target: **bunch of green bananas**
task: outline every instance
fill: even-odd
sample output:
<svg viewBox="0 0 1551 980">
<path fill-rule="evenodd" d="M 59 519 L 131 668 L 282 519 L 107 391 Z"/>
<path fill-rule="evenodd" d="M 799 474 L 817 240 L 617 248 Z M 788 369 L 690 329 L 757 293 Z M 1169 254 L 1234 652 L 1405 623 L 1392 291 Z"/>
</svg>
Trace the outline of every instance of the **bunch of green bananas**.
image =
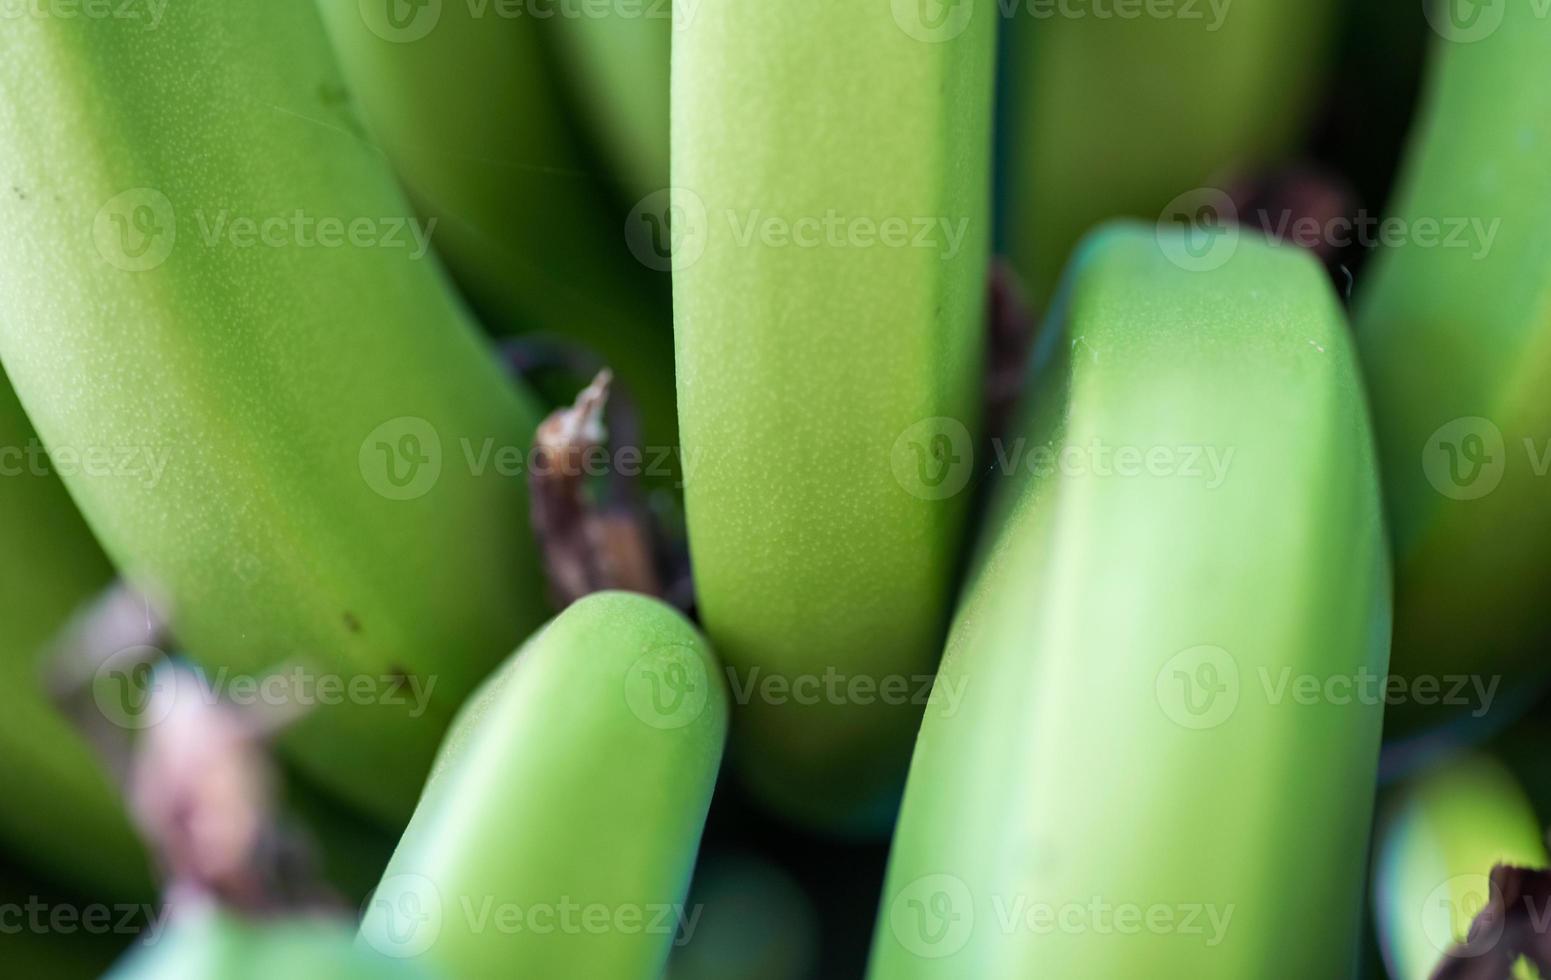
<svg viewBox="0 0 1551 980">
<path fill-rule="evenodd" d="M 0 786 L 0 852 L 84 897 L 138 905 L 152 889 L 147 857 L 103 768 L 45 693 L 44 658 L 67 619 L 118 573 L 157 602 L 214 696 L 276 698 L 298 717 L 279 739 L 294 814 L 323 842 L 323 872 L 353 899 L 375 883 L 359 921 L 198 891 L 142 819 L 169 884 L 169 927 L 122 958 L 113 976 L 660 977 L 802 975 L 847 930 L 871 978 L 1344 976 L 1355 973 L 1368 921 L 1392 977 L 1422 977 L 1472 955 L 1493 923 L 1495 864 L 1544 874 L 1548 859 L 1530 773 L 1543 718 L 1508 727 L 1545 690 L 1543 589 L 1551 576 L 1551 411 L 1544 406 L 1551 334 L 1551 21 L 1537 0 L 1429 2 L 1434 68 L 1389 218 L 1407 232 L 1355 277 L 1351 319 L 1316 258 L 1243 229 L 1192 191 L 1286 161 L 1309 126 L 1340 11 L 1330 0 L 1131 5 L 957 0 L 610 0 L 175 0 L 137 24 L 47 6 L 0 23 Z M 681 453 L 684 524 L 647 562 L 692 558 L 693 594 L 596 593 L 554 610 L 543 573 L 558 509 L 530 508 L 534 430 L 607 446 L 599 418 L 544 414 L 539 383 L 509 378 L 488 333 L 534 333 L 607 363 L 640 410 L 645 443 Z M 871 934 L 831 923 L 764 854 L 739 862 L 738 815 L 755 812 L 758 846 L 854 856 L 892 827 Z M 989 270 L 1000 237 L 1045 319 L 1011 431 L 990 432 L 985 377 L 1020 360 L 1010 291 Z M 0 961 L 26 971 L 84 975 L 112 952 L 29 933 L 7 947 L 0 889 Z M 606 511 L 620 483 L 614 456 L 567 504 Z M 605 563 L 621 548 L 600 521 L 578 546 Z"/>
</svg>

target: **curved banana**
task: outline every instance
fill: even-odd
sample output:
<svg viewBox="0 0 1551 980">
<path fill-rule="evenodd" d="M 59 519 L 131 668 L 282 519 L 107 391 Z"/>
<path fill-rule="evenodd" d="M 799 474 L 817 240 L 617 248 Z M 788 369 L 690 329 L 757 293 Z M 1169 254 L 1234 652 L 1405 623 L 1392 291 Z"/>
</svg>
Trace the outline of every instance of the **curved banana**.
<svg viewBox="0 0 1551 980">
<path fill-rule="evenodd" d="M 1342 312 L 1316 260 L 1295 249 L 1223 237 L 1219 253 L 1196 252 L 1179 231 L 1123 225 L 1097 232 L 1077 254 L 1043 342 L 1026 419 L 990 466 L 1001 472 L 987 537 L 958 613 L 915 753 L 882 901 L 870 975 L 881 980 L 978 976 L 1240 978 L 1253 975 L 1342 976 L 1355 961 L 1383 703 L 1389 594 L 1376 476 L 1360 381 Z"/>
<path fill-rule="evenodd" d="M 1541 641 L 1551 630 L 1542 584 L 1551 573 L 1551 408 L 1544 397 L 1551 367 L 1551 177 L 1546 149 L 1551 143 L 1551 23 L 1526 0 L 1475 7 L 1485 20 L 1471 22 L 1471 34 L 1439 37 L 1430 85 L 1392 215 L 1402 243 L 1381 249 L 1357 295 L 1355 321 L 1372 402 L 1396 558 L 1395 669 L 1408 678 L 1430 678 L 1447 692 L 1452 677 L 1471 678 L 1470 693 L 1433 715 L 1479 716 L 1522 700 L 1547 676 Z M 1425 720 L 1427 708 L 1406 704 L 1395 715 L 1403 726 Z"/>
<path fill-rule="evenodd" d="M 1495 938 L 1488 932 L 1463 948 L 1471 923 L 1487 902 L 1492 889 L 1488 876 L 1496 864 L 1545 869 L 1549 862 L 1541 824 L 1523 789 L 1510 771 L 1492 756 L 1476 754 L 1449 760 L 1398 787 L 1384 805 L 1375 848 L 1373 872 L 1373 906 L 1387 969 L 1393 980 L 1427 980 L 1447 953 L 1481 955 Z"/>
<path fill-rule="evenodd" d="M 1022 1 L 1009 21 L 1009 100 L 1006 144 L 1007 246 L 1038 310 L 1046 307 L 1073 246 L 1095 224 L 1116 217 L 1154 218 L 1175 199 L 1215 179 L 1276 162 L 1303 133 L 1329 53 L 1338 4 L 1328 0 L 1220 0 L 1162 5 L 1165 13 L 1129 17 L 1097 16 L 1100 5 L 1059 6 Z"/>
<path fill-rule="evenodd" d="M 699 913 L 683 904 L 722 754 L 727 722 L 726 694 L 715 659 L 694 628 L 670 607 L 644 596 L 604 592 L 580 599 L 534 636 L 469 704 L 451 732 L 419 806 L 369 905 L 360 931 L 364 944 L 457 977 L 560 976 L 658 979 L 673 944 L 693 928 Z"/>
<path fill-rule="evenodd" d="M 557 22 L 557 53 L 567 66 L 597 142 L 602 145 L 632 196 L 642 197 L 669 185 L 669 120 L 670 52 L 675 16 L 670 0 L 642 0 L 640 4 L 615 3 L 593 16 L 582 10 Z M 679 16 L 689 21 L 699 7 L 681 4 Z"/>
<path fill-rule="evenodd" d="M 111 581 L 112 570 L 71 502 L 4 377 L 0 373 L 0 525 L 5 559 L 0 562 L 0 784 L 7 792 L 0 809 L 0 837 L 10 854 L 27 861 L 35 872 L 55 875 L 84 893 L 121 899 L 142 898 L 152 893 L 147 858 L 130 825 L 122 799 L 84 741 L 52 705 L 44 688 L 43 654 L 72 613 Z"/>
<path fill-rule="evenodd" d="M 215 906 L 182 911 L 166 930 L 129 953 L 107 975 L 107 980 L 268 980 L 273 977 L 300 980 L 432 980 L 415 966 L 357 947 L 348 926 L 321 919 L 290 916 L 271 921 L 248 921 Z"/>
<path fill-rule="evenodd" d="M 114 19 L 22 18 L 0 34 L 0 202 L 0 355 L 48 448 L 82 461 L 65 480 L 109 554 L 130 582 L 169 601 L 173 630 L 221 691 L 280 672 L 294 682 L 283 698 L 315 709 L 282 740 L 298 764 L 333 791 L 391 821 L 408 816 L 445 725 L 461 699 L 545 613 L 521 478 L 505 476 L 491 460 L 528 444 L 540 413 L 504 375 L 454 297 L 382 158 L 356 133 L 316 12 L 307 0 L 251 5 L 198 0 L 167 7 L 156 29 Z"/>
<path fill-rule="evenodd" d="M 584 151 L 575 121 L 562 111 L 568 97 L 553 68 L 558 34 L 572 33 L 581 26 L 530 15 L 535 5 L 468 2 L 405 3 L 401 0 L 323 0 L 318 6 L 371 132 L 422 212 L 438 219 L 437 247 L 486 320 L 508 329 L 545 334 L 587 344 L 611 366 L 642 410 L 647 443 L 664 448 L 677 445 L 667 267 L 644 219 L 661 215 L 667 195 L 655 195 L 633 212 L 613 201 L 611 179 Z"/>
<path fill-rule="evenodd" d="M 932 5 L 735 1 L 704 5 L 675 39 L 673 91 L 674 209 L 690 227 L 675 260 L 675 309 L 688 527 L 699 606 L 710 637 L 737 681 L 734 756 L 754 791 L 791 816 L 824 827 L 869 831 L 891 819 L 946 619 L 967 495 L 957 462 L 970 447 L 977 422 L 989 229 L 989 152 L 996 7 L 990 0 L 956 4 L 945 20 L 921 16 Z"/>
</svg>

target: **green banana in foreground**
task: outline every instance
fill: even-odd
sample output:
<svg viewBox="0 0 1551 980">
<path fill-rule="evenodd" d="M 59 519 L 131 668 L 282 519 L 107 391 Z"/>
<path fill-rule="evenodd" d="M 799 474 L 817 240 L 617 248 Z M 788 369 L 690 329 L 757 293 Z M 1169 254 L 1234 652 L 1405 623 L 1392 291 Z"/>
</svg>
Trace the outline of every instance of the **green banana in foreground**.
<svg viewBox="0 0 1551 980">
<path fill-rule="evenodd" d="M 448 287 L 383 160 L 355 131 L 316 12 L 308 0 L 245 4 L 198 0 L 168 7 L 155 31 L 133 21 L 59 17 L 15 19 L 0 36 L 0 284 L 0 356 L 49 451 L 82 461 L 65 480 L 98 538 L 130 582 L 168 602 L 175 634 L 223 690 L 277 673 L 293 682 L 286 699 L 316 708 L 282 739 L 297 763 L 322 784 L 388 820 L 408 815 L 453 708 L 545 613 L 522 479 L 503 476 L 490 459 L 529 443 L 539 412 L 505 377 Z"/>
<path fill-rule="evenodd" d="M 59 482 L 4 375 L 0 373 L 0 556 L 0 782 L 8 797 L 0 809 L 0 836 L 11 853 L 32 863 L 35 871 L 53 874 L 86 894 L 104 894 L 117 899 L 142 898 L 152 893 L 147 859 L 130 825 L 121 798 L 85 742 L 50 702 L 44 686 L 44 653 L 70 616 L 112 580 L 112 570 Z"/>
<path fill-rule="evenodd" d="M 1103 17 L 1039 15 L 1030 3 L 1019 3 L 1009 23 L 1009 83 L 1013 94 L 1007 118 L 1006 191 L 1009 199 L 1008 248 L 1037 308 L 1047 305 L 1072 247 L 1096 223 L 1118 217 L 1154 218 L 1177 198 L 1214 181 L 1277 162 L 1302 136 L 1330 48 L 1338 4 L 1328 0 L 1215 0 L 1210 3 L 1169 5 L 1174 16 Z M 1189 207 L 1207 205 L 1208 197 L 1188 196 Z"/>
<path fill-rule="evenodd" d="M 1408 677 L 1469 676 L 1496 689 L 1496 703 L 1470 697 L 1471 715 L 1516 699 L 1547 673 L 1541 654 L 1551 625 L 1542 585 L 1551 574 L 1551 496 L 1547 495 L 1551 447 L 1551 405 L 1544 396 L 1551 377 L 1551 160 L 1551 21 L 1536 14 L 1528 0 L 1498 6 L 1496 30 L 1476 40 L 1439 40 L 1430 85 L 1391 218 L 1406 232 L 1404 244 L 1380 250 L 1358 292 L 1355 321 L 1371 396 L 1396 557 L 1395 669 Z"/>
<path fill-rule="evenodd" d="M 452 2 L 410 5 L 397 0 L 317 0 L 328 30 L 371 131 L 423 213 L 439 218 L 437 248 L 487 319 L 507 329 L 535 332 L 588 345 L 611 366 L 644 414 L 644 437 L 652 446 L 676 446 L 672 348 L 666 267 L 645 221 L 661 213 L 656 195 L 635 215 L 611 204 L 611 179 L 585 154 L 576 123 L 563 111 L 567 96 L 552 67 L 559 38 L 580 32 L 591 37 L 621 24 L 570 24 L 565 17 L 542 19 L 500 3 Z M 634 224 L 643 237 L 627 238 L 627 224 Z"/>
<path fill-rule="evenodd" d="M 1496 864 L 1544 869 L 1549 863 L 1541 824 L 1524 791 L 1510 771 L 1490 755 L 1470 755 L 1444 762 L 1398 787 L 1384 805 L 1376 841 L 1373 874 L 1374 913 L 1389 975 L 1396 980 L 1427 980 L 1444 957 L 1465 941 L 1469 927 L 1490 896 L 1489 874 Z M 1488 932 L 1461 952 L 1480 956 L 1492 936 Z"/>
<path fill-rule="evenodd" d="M 877 980 L 980 976 L 1216 978 L 1341 976 L 1355 964 L 1383 702 L 1361 683 L 1386 671 L 1389 589 L 1376 474 L 1360 381 L 1344 317 L 1317 261 L 1303 252 L 1246 238 L 1197 266 L 1179 231 L 1124 225 L 1098 231 L 1077 254 L 1044 337 L 1019 438 L 1004 445 L 992 520 L 953 629 L 913 761 L 882 900 L 870 975 Z"/>
<path fill-rule="evenodd" d="M 733 756 L 755 791 L 801 821 L 868 831 L 891 819 L 920 711 L 919 699 L 941 646 L 967 496 L 952 459 L 969 450 L 977 423 L 988 243 L 989 151 L 996 12 L 990 0 L 957 5 L 959 20 L 934 27 L 913 17 L 914 5 L 736 1 L 703 5 L 674 41 L 673 210 L 687 218 L 674 278 L 681 431 L 685 445 L 687 517 L 699 607 L 710 637 L 738 683 Z"/>
<path fill-rule="evenodd" d="M 415 966 L 358 948 L 347 925 L 302 917 L 249 921 L 214 907 L 189 910 L 168 925 L 166 931 L 128 954 L 107 976 L 108 980 L 269 980 L 415 980 L 429 977 Z"/>
<path fill-rule="evenodd" d="M 467 706 L 450 734 L 419 806 L 368 907 L 360 933 L 364 944 L 395 957 L 416 960 L 454 977 L 565 976 L 658 980 L 673 944 L 687 940 L 699 914 L 684 902 L 722 753 L 727 723 L 726 692 L 714 658 L 696 630 L 672 608 L 645 596 L 604 592 L 577 601 L 531 639 Z"/>
</svg>

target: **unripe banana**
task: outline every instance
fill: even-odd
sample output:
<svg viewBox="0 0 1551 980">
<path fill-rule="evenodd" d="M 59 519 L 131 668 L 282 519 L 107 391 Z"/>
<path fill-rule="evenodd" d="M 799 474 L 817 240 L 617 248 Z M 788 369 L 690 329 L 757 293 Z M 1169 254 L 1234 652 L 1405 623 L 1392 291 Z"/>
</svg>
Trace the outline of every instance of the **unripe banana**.
<svg viewBox="0 0 1551 980">
<path fill-rule="evenodd" d="M 560 976 L 658 979 L 671 947 L 699 917 L 683 904 L 723 750 L 727 719 L 726 693 L 714 658 L 696 630 L 670 607 L 642 595 L 604 592 L 580 599 L 534 636 L 470 702 L 450 734 L 418 808 L 369 906 L 360 932 L 364 944 L 455 977 Z"/>
<path fill-rule="evenodd" d="M 1382 680 L 1387 655 L 1388 583 L 1376 474 L 1359 378 L 1343 315 L 1318 263 L 1304 252 L 1244 239 L 1198 263 L 1178 230 L 1120 226 L 1097 232 L 1077 254 L 1044 338 L 1021 439 L 1004 445 L 991 523 L 955 623 L 914 757 L 880 910 L 870 975 L 878 980 L 948 977 L 1304 977 L 1345 975 L 1355 962 L 1382 709 Z"/>
<path fill-rule="evenodd" d="M 1452 759 L 1399 786 L 1384 805 L 1375 848 L 1373 878 L 1373 906 L 1387 969 L 1392 980 L 1426 980 L 1447 954 L 1478 956 L 1488 952 L 1495 937 L 1489 930 L 1461 950 L 1472 922 L 1491 896 L 1490 872 L 1496 864 L 1543 869 L 1549 864 L 1541 823 L 1517 780 L 1498 760 L 1485 754 Z"/>
<path fill-rule="evenodd" d="M 35 872 L 56 875 L 82 893 L 137 900 L 152 893 L 146 857 L 129 825 L 121 799 L 89 748 L 50 702 L 44 686 L 44 653 L 70 615 L 111 580 L 112 571 L 57 478 L 4 375 L 0 373 L 0 538 L 4 559 L 0 561 L 0 765 L 0 783 L 7 797 L 0 807 L 0 836 L 10 853 L 28 862 Z"/>
<path fill-rule="evenodd" d="M 1035 0 L 1019 0 L 1009 23 L 1009 86 L 1006 182 L 1009 215 L 1005 238 L 1037 309 L 1047 304 L 1071 249 L 1094 224 L 1116 217 L 1154 218 L 1178 197 L 1234 173 L 1276 162 L 1301 137 L 1329 51 L 1337 4 L 1329 0 L 1208 0 L 1163 5 L 1158 15 L 1151 4 L 1138 16 L 1101 16 L 1100 4 L 1051 5 Z"/>
<path fill-rule="evenodd" d="M 653 446 L 676 446 L 672 349 L 666 266 L 651 270 L 631 252 L 626 209 L 614 203 L 612 179 L 584 150 L 576 121 L 565 113 L 566 91 L 553 70 L 557 35 L 614 25 L 579 25 L 533 15 L 534 4 L 452 0 L 410 4 L 400 0 L 318 0 L 350 87 L 378 144 L 388 156 L 422 213 L 439 218 L 437 247 L 486 320 L 508 329 L 555 336 L 587 344 L 615 370 L 643 412 L 645 437 Z M 648 250 L 644 261 L 660 261 Z"/>
<path fill-rule="evenodd" d="M 675 37 L 673 91 L 674 211 L 690 217 L 675 267 L 675 311 L 689 534 L 700 611 L 714 645 L 742 686 L 734 753 L 755 791 L 791 816 L 826 827 L 869 829 L 891 819 L 921 707 L 913 700 L 918 677 L 929 677 L 941 642 L 967 495 L 941 478 L 952 462 L 932 454 L 965 452 L 976 429 L 988 247 L 989 145 L 996 11 L 991 0 L 957 4 L 945 20 L 922 19 L 915 4 L 733 1 L 704 5 Z"/>
<path fill-rule="evenodd" d="M 1551 24 L 1528 0 L 1474 7 L 1484 18 L 1464 27 L 1442 20 L 1432 77 L 1392 215 L 1405 243 L 1381 249 L 1358 293 L 1355 320 L 1375 417 L 1396 558 L 1395 668 L 1408 677 L 1466 677 L 1496 689 L 1494 702 L 1470 698 L 1470 715 L 1522 699 L 1546 674 L 1542 643 L 1551 631 L 1542 585 L 1551 574 L 1551 406 L 1543 395 L 1551 378 L 1551 239 L 1545 232 L 1551 221 Z M 1411 708 L 1398 716 L 1403 725 L 1421 717 Z"/>
<path fill-rule="evenodd" d="M 355 131 L 316 11 L 307 0 L 251 4 L 198 0 L 167 7 L 156 29 L 110 18 L 16 18 L 0 36 L 0 264 L 0 356 L 48 449 L 84 461 L 66 481 L 89 523 L 129 581 L 170 602 L 173 630 L 223 691 L 234 672 L 251 685 L 284 666 L 313 711 L 283 740 L 298 764 L 331 789 L 388 820 L 407 817 L 454 706 L 545 613 L 521 480 L 500 477 L 490 454 L 527 445 L 540 415 L 489 355 L 414 227 L 385 162 Z"/>
<path fill-rule="evenodd" d="M 671 0 L 614 0 L 598 14 L 561 18 L 557 23 L 557 53 L 568 68 L 597 142 L 601 143 L 628 190 L 637 199 L 669 185 L 669 119 L 670 51 L 674 24 Z M 679 16 L 691 20 L 701 0 L 681 6 Z"/>
<path fill-rule="evenodd" d="M 107 976 L 109 980 L 270 980 L 430 980 L 415 964 L 403 963 L 356 946 L 348 926 L 319 919 L 288 917 L 270 921 L 246 921 L 216 907 L 202 907 L 183 912 L 161 935 L 130 952 Z"/>
</svg>

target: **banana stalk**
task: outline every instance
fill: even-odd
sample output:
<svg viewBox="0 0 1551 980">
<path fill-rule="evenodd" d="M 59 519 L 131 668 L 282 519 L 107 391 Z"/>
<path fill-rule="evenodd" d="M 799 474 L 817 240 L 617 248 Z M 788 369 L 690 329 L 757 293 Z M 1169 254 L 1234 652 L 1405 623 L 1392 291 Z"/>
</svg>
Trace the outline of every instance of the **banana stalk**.
<svg viewBox="0 0 1551 980">
<path fill-rule="evenodd" d="M 560 38 L 582 32 L 581 45 L 621 24 L 572 24 L 563 16 L 535 17 L 532 5 L 482 2 L 406 3 L 402 0 L 318 1 L 353 95 L 359 101 L 374 141 L 389 158 L 422 214 L 439 219 L 438 248 L 487 321 L 503 329 L 537 333 L 586 344 L 614 369 L 644 416 L 644 439 L 655 448 L 677 446 L 667 268 L 647 221 L 661 217 L 667 194 L 651 196 L 631 212 L 613 201 L 613 180 L 585 151 L 577 122 L 563 111 L 568 96 L 553 67 Z"/>
<path fill-rule="evenodd" d="M 1492 756 L 1476 754 L 1449 760 L 1397 788 L 1385 803 L 1377 837 L 1373 873 L 1373 907 L 1386 966 L 1392 980 L 1427 980 L 1446 955 L 1480 956 L 1498 937 L 1488 930 L 1466 945 L 1468 929 L 1491 897 L 1490 873 L 1496 864 L 1545 869 L 1549 862 L 1540 822 L 1523 789 L 1510 771 Z"/>
<path fill-rule="evenodd" d="M 1278 161 L 1303 135 L 1330 50 L 1338 4 L 1325 0 L 1217 0 L 1165 5 L 1165 15 L 1095 17 L 1099 8 L 1076 4 L 1072 16 L 1044 4 L 1019 2 L 1009 24 L 1009 84 L 1013 95 L 1007 111 L 1006 190 L 1009 199 L 1008 248 L 1037 308 L 1047 305 L 1072 248 L 1094 224 L 1117 217 L 1155 218 L 1174 200 L 1211 182 Z"/>
<path fill-rule="evenodd" d="M 991 0 L 959 4 L 947 19 L 925 18 L 915 5 L 735 1 L 703 5 L 675 38 L 673 90 L 673 210 L 683 221 L 675 264 L 675 310 L 688 526 L 700 610 L 712 640 L 740 686 L 734 753 L 755 792 L 798 820 L 833 829 L 868 830 L 891 819 L 921 708 L 914 695 L 931 673 L 943 631 L 968 493 L 955 461 L 969 448 L 977 421 L 989 228 L 989 152 L 996 11 Z"/>
<path fill-rule="evenodd" d="M 1125 225 L 1097 232 L 1077 254 L 1048 327 L 1019 438 L 1002 446 L 990 528 L 955 622 L 914 757 L 883 896 L 869 976 L 882 980 L 984 976 L 1223 978 L 1346 975 L 1356 962 L 1366 849 L 1382 717 L 1381 684 L 1387 661 L 1388 582 L 1375 467 L 1359 378 L 1343 315 L 1316 261 L 1299 251 L 1220 233 L 1215 253 L 1174 230 Z"/>
<path fill-rule="evenodd" d="M 85 742 L 51 703 L 44 686 L 44 653 L 69 616 L 111 580 L 112 571 L 55 474 L 4 375 L 0 373 L 0 526 L 3 530 L 4 559 L 0 564 L 0 786 L 6 787 L 7 800 L 0 808 L 0 837 L 13 855 L 28 861 L 35 872 L 52 874 L 83 893 L 138 900 L 152 893 L 146 856 L 131 828 L 121 798 Z"/>
<path fill-rule="evenodd" d="M 223 692 L 240 681 L 252 699 L 256 682 L 277 672 L 292 681 L 284 699 L 314 709 L 283 741 L 312 779 L 389 821 L 407 817 L 454 707 L 545 613 L 521 476 L 506 477 L 490 460 L 529 443 L 539 411 L 502 373 L 448 286 L 384 161 L 359 135 L 315 10 L 304 0 L 249 5 L 197 0 L 167 7 L 153 30 L 132 20 L 47 17 L 12 20 L 0 40 L 0 216 L 9 232 L 0 245 L 0 357 L 50 452 L 77 460 L 65 481 L 111 558 L 134 585 L 169 602 L 174 631 Z"/>
<path fill-rule="evenodd" d="M 565 976 L 658 979 L 673 945 L 688 939 L 700 914 L 684 902 L 722 753 L 727 721 L 726 693 L 714 657 L 694 628 L 671 608 L 646 596 L 604 592 L 577 601 L 531 639 L 464 709 L 443 750 L 418 808 L 368 906 L 361 930 L 363 943 L 454 977 Z"/>
<path fill-rule="evenodd" d="M 1447 678 L 1464 677 L 1495 689 L 1495 699 L 1468 698 L 1471 716 L 1521 700 L 1547 673 L 1540 653 L 1551 624 L 1541 585 L 1551 573 L 1551 507 L 1546 475 L 1551 456 L 1551 407 L 1543 396 L 1551 376 L 1551 194 L 1546 161 L 1551 142 L 1551 23 L 1526 0 L 1475 7 L 1484 20 L 1442 22 L 1428 91 L 1390 220 L 1404 233 L 1402 242 L 1380 250 L 1358 294 L 1355 317 L 1378 435 L 1396 562 L 1395 668 L 1398 674 L 1452 686 Z M 1409 726 L 1425 719 L 1422 710 L 1408 704 L 1398 720 Z"/>
</svg>

